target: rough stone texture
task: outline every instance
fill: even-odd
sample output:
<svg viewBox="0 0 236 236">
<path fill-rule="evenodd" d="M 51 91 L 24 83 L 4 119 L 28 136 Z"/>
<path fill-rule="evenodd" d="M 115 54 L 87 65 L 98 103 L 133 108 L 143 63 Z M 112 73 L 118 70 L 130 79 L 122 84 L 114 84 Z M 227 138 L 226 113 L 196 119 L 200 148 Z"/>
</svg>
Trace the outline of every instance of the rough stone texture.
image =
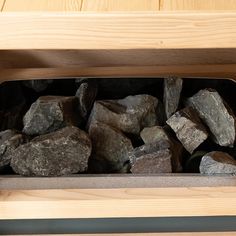
<svg viewBox="0 0 236 236">
<path fill-rule="evenodd" d="M 88 160 L 92 150 L 91 142 L 87 134 L 83 131 L 76 127 L 68 126 L 57 131 L 49 134 L 39 136 L 35 138 L 30 142 L 22 145 L 15 149 L 11 156 L 11 166 L 15 172 L 22 175 L 31 176 L 57 176 L 66 175 L 79 172 L 83 172 L 87 170 Z"/>
<path fill-rule="evenodd" d="M 182 170 L 182 163 L 181 165 L 182 159 L 182 155 L 183 149 L 182 145 L 168 134 L 164 127 L 158 126 L 154 126 L 152 127 L 147 127 L 142 130 L 140 134 L 141 137 L 145 144 L 156 142 L 158 142 L 165 141 L 169 143 L 171 152 L 172 154 L 171 163 L 172 161 L 172 171 L 175 172 L 181 172 Z"/>
<path fill-rule="evenodd" d="M 10 164 L 11 153 L 20 145 L 24 143 L 25 139 L 25 137 L 21 134 L 15 130 L 7 130 L 0 132 L 0 167 L 3 167 Z"/>
<path fill-rule="evenodd" d="M 233 147 L 235 140 L 235 117 L 232 111 L 218 93 L 218 92 L 212 89 L 203 89 L 187 100 L 187 104 L 193 107 L 198 113 L 200 117 L 209 128 L 216 142 L 217 143 L 222 146 L 228 146 Z"/>
<path fill-rule="evenodd" d="M 101 122 L 107 124 L 124 132 L 134 134 L 139 134 L 140 130 L 144 127 L 154 126 L 154 125 L 158 124 L 158 120 L 157 113 L 159 100 L 151 95 L 136 95 L 134 96 L 129 96 L 123 99 L 117 100 L 106 100 L 96 101 L 90 115 L 89 122 L 88 126 L 95 121 Z"/>
<path fill-rule="evenodd" d="M 171 158 L 172 154 L 171 153 L 169 143 L 166 141 L 159 141 L 161 142 L 157 142 L 143 145 L 134 149 L 133 151 L 129 153 L 129 157 L 131 165 L 131 172 L 135 174 L 143 174 L 168 173 L 172 173 Z"/>
<path fill-rule="evenodd" d="M 95 82 L 85 82 L 81 84 L 77 91 L 75 96 L 77 97 L 79 101 L 78 108 L 80 114 L 82 118 L 86 121 L 89 114 L 91 110 L 95 99 L 97 94 L 97 86 Z"/>
<path fill-rule="evenodd" d="M 51 96 L 41 96 L 37 101 L 33 103 L 28 111 L 25 115 L 23 121 L 24 125 L 23 132 L 29 135 L 37 135 L 49 133 L 61 128 L 67 126 L 71 125 L 76 126 L 80 123 L 80 119 L 78 115 L 78 99 L 75 97 Z"/>
<path fill-rule="evenodd" d="M 41 80 L 29 80 L 23 81 L 23 83 L 25 86 L 30 88 L 36 91 L 37 92 L 41 92 L 45 90 L 48 86 L 50 84 L 54 81 L 53 80 L 49 80 L 43 79 Z"/>
<path fill-rule="evenodd" d="M 166 117 L 168 118 L 174 113 L 175 113 L 178 108 L 179 104 L 180 96 L 182 89 L 182 84 L 183 82 L 181 78 L 175 77 L 170 77 L 165 79 L 164 80 L 164 102 Z"/>
<path fill-rule="evenodd" d="M 218 151 L 214 151 L 208 153 L 203 156 L 200 165 L 200 173 L 203 174 L 213 175 L 216 174 L 236 174 L 236 160 L 228 154 L 223 152 Z"/>
<path fill-rule="evenodd" d="M 133 148 L 131 142 L 123 133 L 116 129 L 108 125 L 98 122 L 93 122 L 89 129 L 89 135 L 91 139 L 93 147 L 93 151 L 92 156 L 90 162 L 93 167 L 92 169 L 96 172 L 122 172 L 125 165 L 128 160 L 128 154 Z M 94 166 L 95 161 L 97 164 Z M 97 169 L 96 166 L 97 165 Z"/>
<path fill-rule="evenodd" d="M 198 117 L 197 113 L 192 109 L 192 108 L 188 107 L 177 112 L 169 118 L 166 122 L 174 131 L 175 132 L 177 137 L 183 145 L 186 150 L 190 153 L 194 153 L 192 152 L 202 143 L 207 139 L 208 135 L 208 134 L 205 128 Z"/>
</svg>

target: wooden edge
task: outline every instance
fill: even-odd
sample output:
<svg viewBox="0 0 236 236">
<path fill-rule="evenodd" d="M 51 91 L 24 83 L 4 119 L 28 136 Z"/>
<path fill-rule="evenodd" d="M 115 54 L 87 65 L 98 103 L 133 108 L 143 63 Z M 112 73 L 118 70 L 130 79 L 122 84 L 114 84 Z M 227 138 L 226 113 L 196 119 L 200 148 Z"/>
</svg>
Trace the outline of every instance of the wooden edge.
<svg viewBox="0 0 236 236">
<path fill-rule="evenodd" d="M 150 66 L 133 66 L 101 67 L 73 68 L 35 68 L 13 69 L 0 69 L 0 81 L 2 82 L 6 81 L 21 80 L 44 79 L 50 79 L 74 77 L 127 77 L 158 77 L 169 76 L 174 75 L 174 76 L 207 78 L 205 77 L 214 78 L 226 78 L 234 80 L 236 79 L 236 64 L 217 65 L 216 64 L 212 65 L 186 65 Z"/>
<path fill-rule="evenodd" d="M 100 218 L 123 217 L 153 217 L 208 216 L 236 216 L 236 187 L 192 187 L 190 188 L 140 188 L 100 189 L 83 189 L 37 190 L 4 190 L 0 191 L 0 219 L 31 219 L 86 218 Z"/>
<path fill-rule="evenodd" d="M 103 49 L 161 49 L 186 48 L 190 49 L 199 48 L 236 48 L 236 13 L 232 12 L 212 13 L 213 12 L 195 13 L 168 13 L 162 12 L 158 14 L 154 13 L 91 13 L 72 13 L 68 14 L 64 13 L 0 13 L 0 31 L 4 32 L 0 38 L 0 49 Z"/>
</svg>

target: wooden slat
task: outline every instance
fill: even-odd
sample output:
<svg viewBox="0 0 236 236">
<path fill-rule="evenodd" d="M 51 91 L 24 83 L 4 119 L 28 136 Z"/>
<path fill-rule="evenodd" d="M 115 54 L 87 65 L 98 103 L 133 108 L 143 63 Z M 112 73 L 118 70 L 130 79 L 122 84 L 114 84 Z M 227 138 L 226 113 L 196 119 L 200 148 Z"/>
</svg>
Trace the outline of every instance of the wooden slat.
<svg viewBox="0 0 236 236">
<path fill-rule="evenodd" d="M 4 6 L 5 0 L 0 0 L 0 13 L 2 11 Z"/>
<path fill-rule="evenodd" d="M 78 14 L 64 14 L 52 13 L 44 14 L 2 13 L 0 16 L 0 31 L 5 33 L 0 36 L 0 49 L 100 49 L 117 49 L 148 49 L 199 48 L 236 48 L 236 13 L 215 13 L 175 14 L 171 13 L 149 14 Z"/>
<path fill-rule="evenodd" d="M 82 0 L 6 0 L 3 10 L 4 12 L 7 11 L 80 11 L 82 2 Z"/>
<path fill-rule="evenodd" d="M 231 10 L 236 10 L 236 1 L 234 0 L 160 0 L 160 10 L 172 11 L 185 10 L 195 11 L 204 10 L 212 11 L 217 10 L 228 10 L 233 11 Z"/>
<path fill-rule="evenodd" d="M 120 11 L 155 11 L 159 10 L 159 0 L 83 0 L 82 11 L 90 11 L 101 12 Z"/>
<path fill-rule="evenodd" d="M 6 190 L 0 191 L 0 219 L 28 219 L 71 218 L 96 218 L 119 217 L 159 217 L 182 216 L 232 216 L 236 215 L 236 187 L 193 187 L 191 188 L 149 188 L 115 189 L 96 189 L 40 190 Z"/>
</svg>

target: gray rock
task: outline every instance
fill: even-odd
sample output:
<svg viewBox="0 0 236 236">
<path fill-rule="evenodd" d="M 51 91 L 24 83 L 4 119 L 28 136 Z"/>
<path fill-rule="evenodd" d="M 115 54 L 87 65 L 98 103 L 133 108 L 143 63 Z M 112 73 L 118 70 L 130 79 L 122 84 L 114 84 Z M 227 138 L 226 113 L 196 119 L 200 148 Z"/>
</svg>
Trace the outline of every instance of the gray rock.
<svg viewBox="0 0 236 236">
<path fill-rule="evenodd" d="M 183 145 L 186 150 L 190 153 L 194 153 L 192 152 L 202 143 L 207 139 L 208 135 L 208 134 L 205 128 L 198 117 L 197 113 L 192 109 L 192 108 L 188 107 L 177 112 L 169 118 L 166 122 L 173 130 L 176 134 L 177 137 Z"/>
<path fill-rule="evenodd" d="M 80 118 L 78 114 L 78 99 L 75 97 L 51 96 L 41 96 L 37 101 L 33 103 L 28 111 L 25 115 L 23 121 L 24 125 L 23 132 L 29 135 L 39 135 L 48 133 L 69 125 L 77 126 L 81 122 Z"/>
<path fill-rule="evenodd" d="M 39 80 L 29 80 L 23 81 L 23 83 L 25 86 L 30 88 L 36 91 L 37 92 L 41 92 L 45 90 L 48 86 L 50 84 L 54 81 L 53 80 L 43 79 Z"/>
<path fill-rule="evenodd" d="M 157 111 L 159 102 L 157 98 L 149 95 L 138 95 L 134 96 L 129 96 L 123 99 L 117 100 L 106 100 L 96 101 L 92 110 L 89 120 L 89 125 L 95 121 L 101 122 L 111 126 L 120 130 L 126 133 L 139 134 L 140 130 L 144 127 L 155 126 L 158 122 Z"/>
<path fill-rule="evenodd" d="M 236 160 L 228 154 L 223 152 L 218 151 L 214 151 L 208 153 L 203 156 L 200 165 L 200 173 L 203 174 L 213 175 L 216 174 L 236 174 Z"/>
<path fill-rule="evenodd" d="M 6 130 L 1 132 L 0 133 L 0 167 L 2 167 L 6 166 L 10 164 L 11 156 L 12 152 L 19 146 L 24 143 L 25 138 L 24 137 L 23 135 L 19 133 L 15 130 Z"/>
<path fill-rule="evenodd" d="M 158 126 L 154 126 L 152 127 L 147 127 L 142 130 L 140 134 L 141 137 L 145 144 L 149 144 L 152 143 L 166 141 L 168 144 L 169 142 L 169 148 L 172 154 L 171 158 L 172 166 L 172 170 L 174 173 L 177 172 L 181 172 L 182 170 L 182 163 L 181 165 L 182 159 L 182 155 L 183 149 L 182 145 L 168 134 L 164 127 Z"/>
<path fill-rule="evenodd" d="M 15 172 L 21 175 L 32 176 L 58 176 L 71 174 L 79 172 L 83 172 L 87 170 L 89 156 L 90 156 L 92 147 L 91 142 L 87 134 L 83 131 L 76 127 L 70 126 L 71 127 L 66 127 L 54 132 L 36 137 L 32 141 L 22 145 L 15 149 L 11 156 L 11 166 Z"/>
<path fill-rule="evenodd" d="M 168 118 L 174 113 L 175 113 L 178 108 L 179 104 L 180 96 L 182 89 L 182 84 L 183 82 L 181 78 L 175 77 L 170 77 L 165 79 L 164 80 L 164 102 L 166 117 Z"/>
<path fill-rule="evenodd" d="M 144 144 L 144 145 L 136 148 L 131 152 L 129 153 L 129 157 L 131 165 L 131 172 L 135 174 L 145 174 L 166 173 L 172 173 L 171 158 L 172 154 L 171 153 L 169 143 L 165 141 L 160 141 L 162 142 L 157 142 L 148 144 Z"/>
<path fill-rule="evenodd" d="M 89 129 L 89 135 L 91 139 L 93 147 L 93 151 L 92 156 L 90 161 L 95 168 L 92 169 L 96 172 L 122 172 L 125 165 L 128 160 L 128 154 L 133 148 L 131 142 L 123 133 L 116 129 L 108 125 L 101 123 L 97 122 L 93 122 Z M 98 168 L 92 163 L 97 162 L 98 167 Z M 98 163 L 103 163 L 99 165 Z"/>
<path fill-rule="evenodd" d="M 97 94 L 97 86 L 95 82 L 83 82 L 85 83 L 81 83 L 81 84 L 77 91 L 75 96 L 77 97 L 79 101 L 78 108 L 80 114 L 82 118 L 86 121 L 89 114 L 91 110 Z"/>
<path fill-rule="evenodd" d="M 226 146 L 233 147 L 235 140 L 235 117 L 232 111 L 218 93 L 218 92 L 212 89 L 203 89 L 193 96 L 187 100 L 187 104 L 191 106 L 196 110 L 200 117 L 209 128 L 211 132 L 216 143 L 222 146 Z"/>
</svg>

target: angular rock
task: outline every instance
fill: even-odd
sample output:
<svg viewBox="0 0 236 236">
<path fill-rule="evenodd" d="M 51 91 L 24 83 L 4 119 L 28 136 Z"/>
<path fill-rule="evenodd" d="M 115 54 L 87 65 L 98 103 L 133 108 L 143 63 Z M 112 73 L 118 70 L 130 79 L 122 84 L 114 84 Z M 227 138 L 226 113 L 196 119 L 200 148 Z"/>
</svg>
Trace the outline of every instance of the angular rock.
<svg viewBox="0 0 236 236">
<path fill-rule="evenodd" d="M 129 96 L 123 99 L 117 100 L 103 100 L 95 102 L 90 116 L 88 125 L 96 121 L 104 123 L 120 130 L 126 133 L 139 134 L 140 130 L 144 127 L 154 126 L 154 125 L 158 124 L 158 120 L 157 113 L 159 103 L 158 99 L 150 95 L 136 95 L 134 96 Z"/>
<path fill-rule="evenodd" d="M 37 101 L 33 103 L 28 111 L 25 115 L 23 121 L 24 125 L 23 132 L 29 135 L 39 135 L 48 133 L 59 129 L 63 127 L 72 125 L 73 126 L 77 126 L 81 122 L 80 118 L 78 114 L 78 99 L 75 97 L 51 96 L 41 96 Z"/>
<path fill-rule="evenodd" d="M 187 100 L 187 104 L 192 107 L 196 110 L 200 117 L 209 128 L 213 136 L 216 143 L 222 146 L 226 146 L 233 147 L 235 140 L 235 134 L 236 136 L 235 129 L 236 125 L 235 121 L 235 117 L 232 111 L 218 93 L 218 92 L 212 89 L 203 89 Z"/>
<path fill-rule="evenodd" d="M 39 136 L 35 138 L 31 141 L 18 147 L 11 155 L 11 166 L 15 172 L 21 175 L 32 176 L 58 176 L 71 174 L 86 171 L 87 169 L 89 156 L 90 156 L 92 147 L 91 142 L 87 134 L 83 131 L 76 127 L 68 126 L 52 133 Z"/>
<path fill-rule="evenodd" d="M 233 157 L 226 153 L 218 151 L 214 151 L 208 153 L 203 156 L 200 165 L 200 173 L 203 174 L 213 175 L 216 174 L 236 174 L 236 161 Z"/>
<path fill-rule="evenodd" d="M 95 82 L 83 82 L 85 83 L 81 83 L 81 84 L 77 91 L 75 96 L 77 97 L 79 101 L 78 108 L 80 114 L 82 118 L 86 121 L 89 114 L 91 110 L 95 99 L 97 94 L 97 86 Z"/>
<path fill-rule="evenodd" d="M 197 113 L 192 109 L 192 108 L 188 107 L 177 112 L 169 118 L 166 122 L 173 130 L 176 134 L 177 137 L 183 145 L 186 150 L 190 153 L 194 153 L 192 152 L 202 143 L 207 139 L 208 135 L 208 134 L 205 128 L 198 117 Z"/>
<path fill-rule="evenodd" d="M 6 130 L 1 132 L 0 133 L 0 167 L 2 167 L 6 166 L 10 164 L 10 160 L 12 152 L 19 146 L 24 143 L 25 139 L 25 137 L 21 134 L 19 133 L 15 130 Z"/>
<path fill-rule="evenodd" d="M 92 169 L 96 172 L 110 172 L 108 173 L 117 172 L 121 172 L 125 165 L 128 160 L 128 154 L 133 148 L 131 142 L 123 133 L 116 129 L 108 125 L 98 122 L 93 122 L 90 126 L 89 131 L 89 135 L 91 139 L 93 147 L 93 151 L 91 159 L 92 164 L 95 168 Z M 95 162 L 102 163 L 102 165 L 98 164 L 99 166 L 97 170 L 93 163 Z"/>
<path fill-rule="evenodd" d="M 143 174 L 168 173 L 172 173 L 171 158 L 172 154 L 171 153 L 169 143 L 166 141 L 159 141 L 161 142 L 157 142 L 143 145 L 134 149 L 133 151 L 129 153 L 129 157 L 131 165 L 131 172 L 135 174 Z"/>
<path fill-rule="evenodd" d="M 152 143 L 165 141 L 170 144 L 168 148 L 171 150 L 172 155 L 171 159 L 172 165 L 172 170 L 174 173 L 177 172 L 181 172 L 182 170 L 182 163 L 181 165 L 182 159 L 182 155 L 183 149 L 181 144 L 177 141 L 172 138 L 163 127 L 159 126 L 155 126 L 151 127 L 147 127 L 142 130 L 140 134 L 141 137 L 145 144 L 149 144 Z"/>
<path fill-rule="evenodd" d="M 165 79 L 164 80 L 164 101 L 165 111 L 167 119 L 174 113 L 175 113 L 178 108 L 179 104 L 180 96 L 182 89 L 182 84 L 183 82 L 181 78 L 175 77 L 170 77 Z"/>
<path fill-rule="evenodd" d="M 23 83 L 25 86 L 34 90 L 37 92 L 41 92 L 45 90 L 48 86 L 50 84 L 54 81 L 52 80 L 47 79 L 44 79 L 40 80 L 29 80 L 23 81 Z"/>
</svg>

